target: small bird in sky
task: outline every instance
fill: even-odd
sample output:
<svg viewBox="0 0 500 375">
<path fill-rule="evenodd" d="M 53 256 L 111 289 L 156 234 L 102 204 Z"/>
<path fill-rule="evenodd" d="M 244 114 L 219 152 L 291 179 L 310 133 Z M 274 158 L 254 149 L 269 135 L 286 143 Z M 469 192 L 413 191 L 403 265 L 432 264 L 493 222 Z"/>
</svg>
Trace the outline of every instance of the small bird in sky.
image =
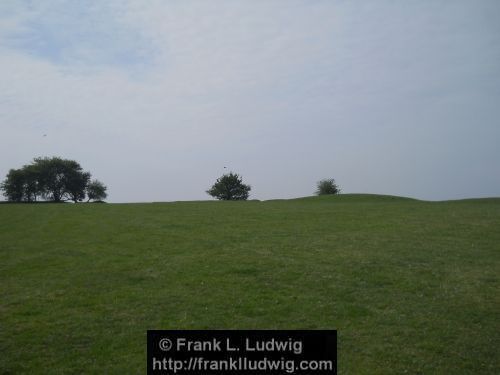
<svg viewBox="0 0 500 375">
<path fill-rule="evenodd" d="M 46 137 L 48 135 L 44 134 L 43 133 L 43 137 Z"/>
</svg>

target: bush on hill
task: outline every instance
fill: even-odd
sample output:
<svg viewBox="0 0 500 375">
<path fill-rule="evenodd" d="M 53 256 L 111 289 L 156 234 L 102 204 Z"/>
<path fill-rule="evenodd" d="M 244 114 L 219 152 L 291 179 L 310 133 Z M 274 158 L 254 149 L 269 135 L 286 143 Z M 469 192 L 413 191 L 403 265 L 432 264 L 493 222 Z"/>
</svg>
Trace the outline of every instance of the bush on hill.
<svg viewBox="0 0 500 375">
<path fill-rule="evenodd" d="M 323 179 L 317 183 L 317 188 L 316 195 L 325 195 L 340 194 L 340 187 L 336 183 L 334 179 Z"/>
<path fill-rule="evenodd" d="M 205 191 L 210 195 L 220 200 L 247 200 L 252 186 L 243 184 L 242 177 L 237 174 L 230 172 L 229 174 L 225 174 L 219 178 L 217 180 L 213 186 L 209 190 Z"/>
</svg>

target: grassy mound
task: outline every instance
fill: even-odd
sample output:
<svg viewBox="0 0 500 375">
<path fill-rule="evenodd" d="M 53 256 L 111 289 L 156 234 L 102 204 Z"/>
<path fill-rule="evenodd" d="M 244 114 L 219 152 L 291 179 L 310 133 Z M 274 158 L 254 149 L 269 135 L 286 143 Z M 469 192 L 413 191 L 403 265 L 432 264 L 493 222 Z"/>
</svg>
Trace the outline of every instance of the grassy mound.
<svg viewBox="0 0 500 375">
<path fill-rule="evenodd" d="M 339 330 L 339 369 L 341 373 L 381 374 L 420 373 L 500 373 L 498 312 L 500 307 L 500 199 L 430 202 L 396 197 L 368 195 L 344 195 L 261 202 L 187 202 L 144 204 L 66 205 L 1 205 L 0 214 L 0 373 L 145 373 L 146 329 L 203 328 L 333 328 Z"/>
</svg>

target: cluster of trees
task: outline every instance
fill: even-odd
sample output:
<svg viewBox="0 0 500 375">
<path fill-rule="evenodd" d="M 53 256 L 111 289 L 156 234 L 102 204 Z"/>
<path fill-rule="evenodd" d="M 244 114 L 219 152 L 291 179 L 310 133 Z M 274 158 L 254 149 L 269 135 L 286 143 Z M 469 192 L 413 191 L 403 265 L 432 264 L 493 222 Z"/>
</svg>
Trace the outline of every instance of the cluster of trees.
<svg viewBox="0 0 500 375">
<path fill-rule="evenodd" d="M 101 201 L 107 197 L 106 186 L 97 180 L 91 180 L 91 176 L 90 172 L 85 172 L 78 162 L 57 157 L 45 157 L 41 158 L 35 158 L 31 164 L 26 165 L 19 169 L 11 169 L 8 173 L 5 180 L 0 184 L 0 188 L 7 199 L 14 202 L 34 202 L 41 199 L 55 202 L 72 201 L 77 202 L 82 201 L 87 197 L 88 200 Z"/>
<path fill-rule="evenodd" d="M 220 200 L 247 200 L 252 186 L 243 184 L 242 177 L 237 174 L 230 172 L 229 174 L 225 174 L 219 178 L 211 188 L 206 191 L 211 196 Z M 323 179 L 317 183 L 317 189 L 316 194 L 319 195 L 340 194 L 340 188 L 334 179 Z"/>
</svg>

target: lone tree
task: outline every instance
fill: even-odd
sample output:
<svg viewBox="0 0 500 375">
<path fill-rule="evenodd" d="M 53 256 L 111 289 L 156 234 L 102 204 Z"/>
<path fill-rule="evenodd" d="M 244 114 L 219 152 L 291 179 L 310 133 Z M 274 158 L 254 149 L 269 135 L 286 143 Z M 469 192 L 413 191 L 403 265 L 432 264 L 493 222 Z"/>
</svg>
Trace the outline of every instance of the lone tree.
<svg viewBox="0 0 500 375">
<path fill-rule="evenodd" d="M 225 174 L 218 178 L 214 185 L 208 190 L 206 192 L 213 197 L 217 198 L 219 200 L 247 200 L 252 186 L 243 184 L 242 177 L 237 174 L 230 172 L 229 174 Z"/>
<path fill-rule="evenodd" d="M 107 187 L 101 182 L 95 179 L 89 183 L 87 184 L 86 191 L 88 199 L 88 201 L 87 202 L 91 200 L 96 201 L 103 201 L 107 196 L 107 192 L 106 194 Z"/>
<path fill-rule="evenodd" d="M 0 188 L 9 201 L 18 202 L 34 202 L 41 198 L 49 201 L 60 202 L 70 200 L 76 202 L 84 200 L 90 180 L 91 174 L 84 171 L 78 162 L 57 157 L 35 158 L 31 164 L 25 165 L 19 169 L 11 169 L 2 184 L 0 184 Z"/>
<path fill-rule="evenodd" d="M 334 179 L 324 179 L 318 182 L 317 183 L 317 188 L 316 195 L 325 195 L 340 194 L 340 188 L 336 183 Z"/>
</svg>

